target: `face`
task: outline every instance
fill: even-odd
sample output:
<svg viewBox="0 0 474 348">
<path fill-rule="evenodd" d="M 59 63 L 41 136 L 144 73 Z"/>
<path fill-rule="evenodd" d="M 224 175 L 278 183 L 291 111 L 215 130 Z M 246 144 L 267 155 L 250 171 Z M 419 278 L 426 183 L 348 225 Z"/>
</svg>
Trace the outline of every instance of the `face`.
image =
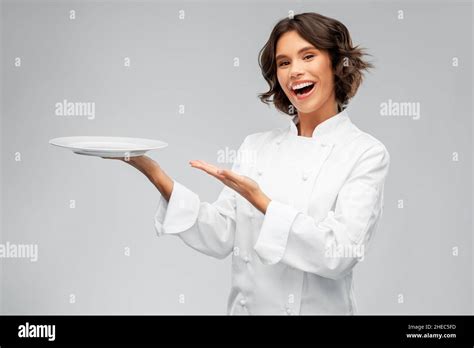
<svg viewBox="0 0 474 348">
<path fill-rule="evenodd" d="M 298 115 L 314 113 L 333 115 L 337 109 L 334 90 L 334 75 L 332 70 L 332 66 L 329 54 L 325 51 L 319 50 L 303 38 L 295 31 L 284 33 L 279 39 L 276 48 L 276 63 L 277 77 L 279 84 L 290 101 L 298 111 Z M 314 83 L 312 89 L 305 94 L 298 96 L 292 87 L 299 84 L 298 81 L 308 81 Z M 300 50 L 307 47 L 311 48 L 301 51 Z M 310 89 L 310 87 L 306 87 L 305 91 Z"/>
</svg>

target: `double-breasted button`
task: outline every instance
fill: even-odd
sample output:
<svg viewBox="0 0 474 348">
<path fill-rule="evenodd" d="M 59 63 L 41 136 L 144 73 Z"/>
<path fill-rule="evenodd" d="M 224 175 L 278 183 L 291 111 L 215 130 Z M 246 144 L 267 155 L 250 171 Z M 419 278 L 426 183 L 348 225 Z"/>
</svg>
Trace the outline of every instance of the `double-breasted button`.
<svg viewBox="0 0 474 348">
<path fill-rule="evenodd" d="M 286 308 L 286 313 L 289 315 L 291 315 L 292 311 L 291 312 L 291 308 Z"/>
<path fill-rule="evenodd" d="M 243 306 L 247 305 L 246 304 L 246 300 L 245 299 L 241 299 L 240 301 L 240 305 Z"/>
<path fill-rule="evenodd" d="M 259 169 L 257 171 L 258 176 L 261 176 L 263 174 L 263 170 Z"/>
<path fill-rule="evenodd" d="M 306 172 L 302 174 L 302 178 L 305 182 L 307 180 L 309 176 L 308 175 Z"/>
<path fill-rule="evenodd" d="M 244 260 L 245 263 L 249 263 L 250 261 L 250 259 L 247 255 L 246 257 L 245 255 Z"/>
</svg>

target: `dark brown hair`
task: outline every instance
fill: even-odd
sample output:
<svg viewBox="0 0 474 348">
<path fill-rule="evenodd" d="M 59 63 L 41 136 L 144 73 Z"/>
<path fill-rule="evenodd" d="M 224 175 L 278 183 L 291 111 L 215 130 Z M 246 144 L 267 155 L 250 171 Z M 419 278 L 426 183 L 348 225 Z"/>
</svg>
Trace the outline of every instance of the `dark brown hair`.
<svg viewBox="0 0 474 348">
<path fill-rule="evenodd" d="M 374 67 L 371 63 L 364 61 L 361 56 L 370 54 L 364 53 L 364 49 L 357 46 L 353 47 L 349 32 L 345 25 L 334 19 L 316 13 L 310 12 L 287 17 L 279 21 L 273 29 L 268 40 L 259 53 L 259 63 L 263 76 L 269 85 L 270 90 L 257 96 L 266 104 L 273 102 L 277 109 L 289 115 L 295 115 L 294 108 L 281 87 L 277 79 L 275 54 L 277 42 L 281 35 L 287 32 L 295 30 L 299 35 L 318 49 L 328 52 L 331 60 L 334 74 L 335 97 L 338 107 L 338 113 L 347 107 L 349 99 L 355 95 L 363 79 L 363 70 Z M 273 101 L 269 98 L 273 96 Z"/>
</svg>

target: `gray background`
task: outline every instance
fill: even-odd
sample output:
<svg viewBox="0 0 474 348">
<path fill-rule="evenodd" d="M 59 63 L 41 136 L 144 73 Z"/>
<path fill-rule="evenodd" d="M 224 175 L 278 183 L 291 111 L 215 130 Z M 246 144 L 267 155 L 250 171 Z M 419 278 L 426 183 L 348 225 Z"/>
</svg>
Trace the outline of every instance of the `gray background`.
<svg viewBox="0 0 474 348">
<path fill-rule="evenodd" d="M 142 1 L 138 2 L 10 1 L 2 2 L 2 84 L 1 151 L 2 243 L 39 244 L 39 258 L 36 263 L 23 259 L 1 259 L 1 314 L 224 314 L 230 285 L 230 258 L 220 261 L 194 251 L 175 236 L 156 237 L 152 221 L 160 194 L 140 172 L 122 162 L 77 155 L 48 144 L 49 139 L 60 136 L 89 135 L 144 137 L 168 141 L 169 148 L 148 153 L 175 179 L 197 192 L 203 201 L 214 202 L 223 184 L 188 165 L 189 160 L 199 158 L 216 164 L 218 150 L 236 149 L 246 135 L 286 125 L 286 117 L 256 99 L 267 87 L 258 67 L 257 56 L 277 21 L 293 10 L 297 13 L 312 11 L 341 20 L 350 30 L 353 42 L 367 48 L 376 67 L 368 76 L 347 110 L 354 123 L 383 142 L 391 154 L 391 170 L 386 182 L 384 215 L 367 258 L 355 268 L 355 288 L 360 314 L 464 314 L 473 312 L 472 199 L 472 2 L 423 2 L 273 1 Z M 96 102 L 96 118 L 55 116 L 54 104 L 63 100 Z M 390 100 L 421 103 L 421 118 L 380 116 L 380 103 Z M 22 67 L 14 67 L 14 57 L 22 57 Z M 123 67 L 124 56 L 131 58 L 131 68 Z M 459 68 L 451 67 L 452 57 L 459 57 Z M 405 20 L 397 20 L 397 10 L 404 10 Z M 69 10 L 76 10 L 76 20 L 69 20 Z M 459 162 L 452 161 L 452 152 L 459 152 Z M 179 104 L 185 104 L 185 114 L 178 114 Z M 185 10 L 185 20 L 177 18 L 180 9 Z M 21 153 L 22 162 L 14 161 L 16 151 Z M 76 200 L 76 209 L 69 209 L 70 199 Z M 454 246 L 459 247 L 459 256 L 451 255 Z M 239 57 L 240 66 L 233 67 L 234 57 Z M 69 303 L 70 294 L 76 295 L 76 303 Z M 130 256 L 124 256 L 124 247 L 130 247 Z M 185 294 L 185 304 L 179 302 L 179 294 Z M 398 294 L 404 294 L 404 303 L 398 303 Z M 404 200 L 404 209 L 397 207 L 400 199 Z"/>
</svg>

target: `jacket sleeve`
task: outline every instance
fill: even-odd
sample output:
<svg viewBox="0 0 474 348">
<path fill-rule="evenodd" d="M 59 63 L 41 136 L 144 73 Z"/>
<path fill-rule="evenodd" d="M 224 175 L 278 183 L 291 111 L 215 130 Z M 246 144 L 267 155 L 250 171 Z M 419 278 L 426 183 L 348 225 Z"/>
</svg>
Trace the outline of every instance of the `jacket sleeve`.
<svg viewBox="0 0 474 348">
<path fill-rule="evenodd" d="M 361 260 L 383 212 L 383 199 L 384 183 L 389 169 L 390 157 L 388 152 L 383 144 L 377 144 L 364 152 L 339 192 L 334 211 L 329 211 L 326 217 L 318 221 L 288 205 L 272 200 L 267 208 L 261 229 L 254 248 L 264 264 L 272 264 L 281 262 L 298 269 L 332 279 L 338 279 L 349 273 L 356 263 Z"/>
<path fill-rule="evenodd" d="M 160 195 L 157 209 L 155 215 L 155 229 L 159 237 L 167 234 L 179 236 L 185 243 L 194 249 L 207 255 L 221 259 L 230 254 L 233 248 L 236 225 L 236 192 L 225 185 L 214 203 L 201 202 L 198 195 L 174 179 L 174 187 L 168 202 Z M 239 173 L 241 164 L 241 154 L 247 140 L 244 140 L 237 153 L 237 157 L 232 166 L 232 170 Z"/>
</svg>

